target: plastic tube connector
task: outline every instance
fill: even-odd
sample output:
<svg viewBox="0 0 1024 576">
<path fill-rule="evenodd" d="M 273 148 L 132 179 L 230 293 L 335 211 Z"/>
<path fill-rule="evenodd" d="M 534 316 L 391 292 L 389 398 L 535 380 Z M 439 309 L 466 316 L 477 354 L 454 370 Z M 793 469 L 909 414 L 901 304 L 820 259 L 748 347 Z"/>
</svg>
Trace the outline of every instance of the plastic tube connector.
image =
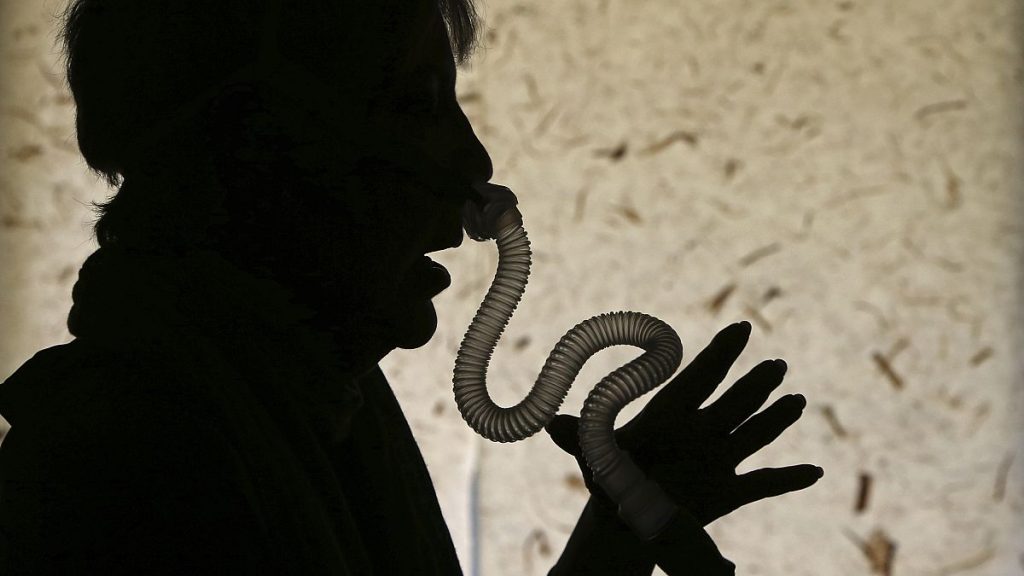
<svg viewBox="0 0 1024 576">
<path fill-rule="evenodd" d="M 468 200 L 463 211 L 463 227 L 469 237 L 477 241 L 497 239 L 500 232 L 509 226 L 523 224 L 522 215 L 516 207 L 518 201 L 514 193 L 506 187 L 492 184 L 478 184 L 473 187 L 480 196 L 481 204 L 474 200 Z"/>
<path fill-rule="evenodd" d="M 600 350 L 615 345 L 632 345 L 646 350 L 643 355 L 605 377 L 589 394 L 580 416 L 579 443 L 596 480 L 619 507 L 619 514 L 639 538 L 653 541 L 677 514 L 678 508 L 656 483 L 646 478 L 626 452 L 619 449 L 614 440 L 614 417 L 628 403 L 660 385 L 674 373 L 682 359 L 682 345 L 676 333 L 662 321 L 639 312 L 612 312 L 593 317 L 571 328 L 554 347 L 528 396 L 510 409 L 496 405 L 486 390 L 486 371 L 495 347 L 524 293 L 531 266 L 530 246 L 514 194 L 506 187 L 489 184 L 475 186 L 484 203 L 467 202 L 462 219 L 467 233 L 474 240 L 495 239 L 499 251 L 498 268 L 494 279 L 464 337 L 456 359 L 453 381 L 455 400 L 465 421 L 478 433 L 495 442 L 514 442 L 534 435 L 553 418 L 586 361 Z"/>
</svg>

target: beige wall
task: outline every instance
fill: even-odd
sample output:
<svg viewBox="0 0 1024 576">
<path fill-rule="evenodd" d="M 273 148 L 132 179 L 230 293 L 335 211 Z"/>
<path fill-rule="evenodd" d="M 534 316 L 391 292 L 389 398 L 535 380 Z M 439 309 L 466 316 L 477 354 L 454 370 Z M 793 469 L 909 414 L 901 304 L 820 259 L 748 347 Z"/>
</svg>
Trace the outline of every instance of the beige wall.
<svg viewBox="0 0 1024 576">
<path fill-rule="evenodd" d="M 509 405 L 525 395 L 559 336 L 580 320 L 605 311 L 627 309 L 653 314 L 677 328 L 690 359 L 720 327 L 743 318 L 754 322 L 753 338 L 731 379 L 765 358 L 784 357 L 791 367 L 780 394 L 800 391 L 810 399 L 802 421 L 743 469 L 810 461 L 824 466 L 827 476 L 809 491 L 750 506 L 712 525 L 710 531 L 743 575 L 872 575 L 872 563 L 858 540 L 896 545 L 893 574 L 1024 574 L 1024 485 L 1020 429 L 1024 410 L 1021 307 L 1024 59 L 1020 45 L 1024 5 L 1020 0 L 868 1 L 491 0 L 485 7 L 487 45 L 459 81 L 464 107 L 496 161 L 496 180 L 513 187 L 520 199 L 535 254 L 531 283 L 492 364 L 490 383 L 498 400 Z M 5 272 L 0 278 L 0 375 L 9 374 L 38 348 L 67 340 L 63 323 L 77 267 L 91 249 L 88 202 L 106 193 L 77 156 L 72 129 L 73 112 L 57 68 L 51 29 L 60 1 L 0 0 L 3 78 L 0 84 L 0 229 Z M 384 364 L 420 440 L 467 570 L 490 575 L 544 574 L 561 548 L 585 499 L 571 463 L 542 434 L 516 445 L 493 445 L 474 437 L 455 410 L 450 381 L 455 351 L 495 269 L 496 255 L 488 244 L 471 243 L 438 258 L 452 270 L 454 286 L 436 299 L 441 318 L 438 334 L 428 347 L 393 354 Z M 602 352 L 586 366 L 562 411 L 577 413 L 589 386 L 638 353 L 626 348 Z M 873 478 L 866 510 L 854 511 L 860 475 Z"/>
</svg>

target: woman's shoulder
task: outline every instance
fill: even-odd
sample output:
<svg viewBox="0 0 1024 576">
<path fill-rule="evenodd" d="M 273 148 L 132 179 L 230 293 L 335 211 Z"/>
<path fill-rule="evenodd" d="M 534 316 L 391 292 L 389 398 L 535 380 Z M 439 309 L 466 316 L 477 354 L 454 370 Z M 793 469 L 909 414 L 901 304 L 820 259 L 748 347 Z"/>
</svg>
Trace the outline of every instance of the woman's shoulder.
<svg viewBox="0 0 1024 576">
<path fill-rule="evenodd" d="M 33 419 L 34 414 L 44 411 L 44 406 L 74 387 L 75 382 L 100 379 L 104 363 L 113 364 L 110 358 L 93 357 L 84 344 L 76 340 L 69 343 L 53 346 L 39 351 L 23 364 L 0 385 L 0 413 L 11 425 Z"/>
<path fill-rule="evenodd" d="M 70 342 L 40 350 L 14 372 L 0 387 L 0 413 L 14 427 L 20 422 L 42 417 L 53 410 L 66 407 L 81 412 L 115 397 L 132 396 L 171 375 L 155 355 L 144 358 L 134 350 L 121 350 L 77 339 Z"/>
<path fill-rule="evenodd" d="M 181 370 L 164 361 L 161 354 L 140 354 L 138 350 L 118 349 L 79 340 L 39 351 L 0 386 L 0 413 L 12 426 L 0 450 L 0 458 L 7 467 L 31 475 L 33 470 L 41 474 L 104 469 L 111 471 L 123 465 L 139 468 L 162 465 L 181 444 L 217 446 L 218 423 L 203 420 L 205 401 Z"/>
<path fill-rule="evenodd" d="M 250 558 L 260 560 L 260 548 L 265 548 L 259 514 L 246 491 L 252 481 L 241 457 L 216 420 L 204 420 L 202 407 L 180 392 L 190 387 L 180 373 L 129 351 L 96 346 L 88 342 L 77 341 L 39 351 L 0 387 L 0 411 L 13 425 L 0 448 L 0 530 L 8 540 L 13 566 L 31 566 L 25 573 L 67 573 L 54 567 L 69 565 L 79 569 L 87 562 L 106 568 L 134 566 L 145 572 L 164 569 L 149 562 L 165 558 L 167 567 L 182 565 L 175 573 L 189 573 L 184 563 L 217 566 Z M 222 555 L 224 550 L 246 550 L 245 559 Z M 4 572 L 3 544 L 0 540 L 0 572 Z"/>
</svg>

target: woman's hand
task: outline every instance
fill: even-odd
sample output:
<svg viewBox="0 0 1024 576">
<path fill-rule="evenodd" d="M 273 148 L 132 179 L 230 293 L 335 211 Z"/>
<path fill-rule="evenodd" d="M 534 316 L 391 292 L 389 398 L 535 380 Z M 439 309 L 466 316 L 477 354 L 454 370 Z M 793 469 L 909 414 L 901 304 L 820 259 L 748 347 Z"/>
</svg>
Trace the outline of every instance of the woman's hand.
<svg viewBox="0 0 1024 576">
<path fill-rule="evenodd" d="M 781 359 L 762 362 L 741 378 L 718 399 L 707 407 L 700 408 L 722 381 L 749 339 L 751 327 L 747 321 L 723 329 L 699 355 L 654 396 L 641 413 L 615 433 L 618 445 L 629 453 L 637 465 L 704 526 L 748 503 L 812 486 L 823 474 L 822 469 L 809 464 L 763 469 L 737 475 L 735 469 L 742 461 L 770 443 L 799 418 L 807 401 L 799 394 L 784 396 L 760 413 L 755 414 L 782 381 L 787 366 Z M 593 481 L 578 444 L 577 431 L 578 418 L 559 414 L 545 428 L 557 445 L 578 459 L 588 489 L 605 510 L 614 513 L 617 507 Z"/>
</svg>

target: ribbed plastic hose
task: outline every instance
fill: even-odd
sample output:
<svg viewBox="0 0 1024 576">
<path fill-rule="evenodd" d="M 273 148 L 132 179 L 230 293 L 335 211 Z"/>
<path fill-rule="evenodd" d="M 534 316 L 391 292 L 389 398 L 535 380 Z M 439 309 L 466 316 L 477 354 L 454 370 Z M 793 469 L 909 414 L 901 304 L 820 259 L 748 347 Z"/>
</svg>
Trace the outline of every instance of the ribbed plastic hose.
<svg viewBox="0 0 1024 576">
<path fill-rule="evenodd" d="M 467 233 L 475 240 L 496 239 L 499 255 L 496 275 L 465 335 L 457 355 L 453 379 L 455 399 L 463 418 L 477 433 L 495 442 L 516 442 L 539 432 L 554 416 L 586 361 L 602 349 L 616 345 L 633 345 L 646 351 L 639 357 L 608 375 L 590 392 L 582 410 L 579 425 L 579 444 L 596 481 L 619 507 L 619 515 L 639 537 L 649 540 L 657 536 L 679 509 L 656 483 L 646 478 L 627 453 L 617 447 L 614 436 L 614 419 L 625 405 L 661 384 L 675 372 L 682 359 L 682 345 L 674 329 L 656 318 L 637 312 L 613 312 L 594 316 L 570 329 L 553 349 L 528 395 L 514 407 L 506 408 L 493 403 L 486 386 L 486 372 L 495 347 L 523 295 L 531 267 L 530 245 L 514 195 L 509 189 L 489 184 L 476 188 L 489 201 L 485 209 L 468 204 L 463 220 Z"/>
</svg>

